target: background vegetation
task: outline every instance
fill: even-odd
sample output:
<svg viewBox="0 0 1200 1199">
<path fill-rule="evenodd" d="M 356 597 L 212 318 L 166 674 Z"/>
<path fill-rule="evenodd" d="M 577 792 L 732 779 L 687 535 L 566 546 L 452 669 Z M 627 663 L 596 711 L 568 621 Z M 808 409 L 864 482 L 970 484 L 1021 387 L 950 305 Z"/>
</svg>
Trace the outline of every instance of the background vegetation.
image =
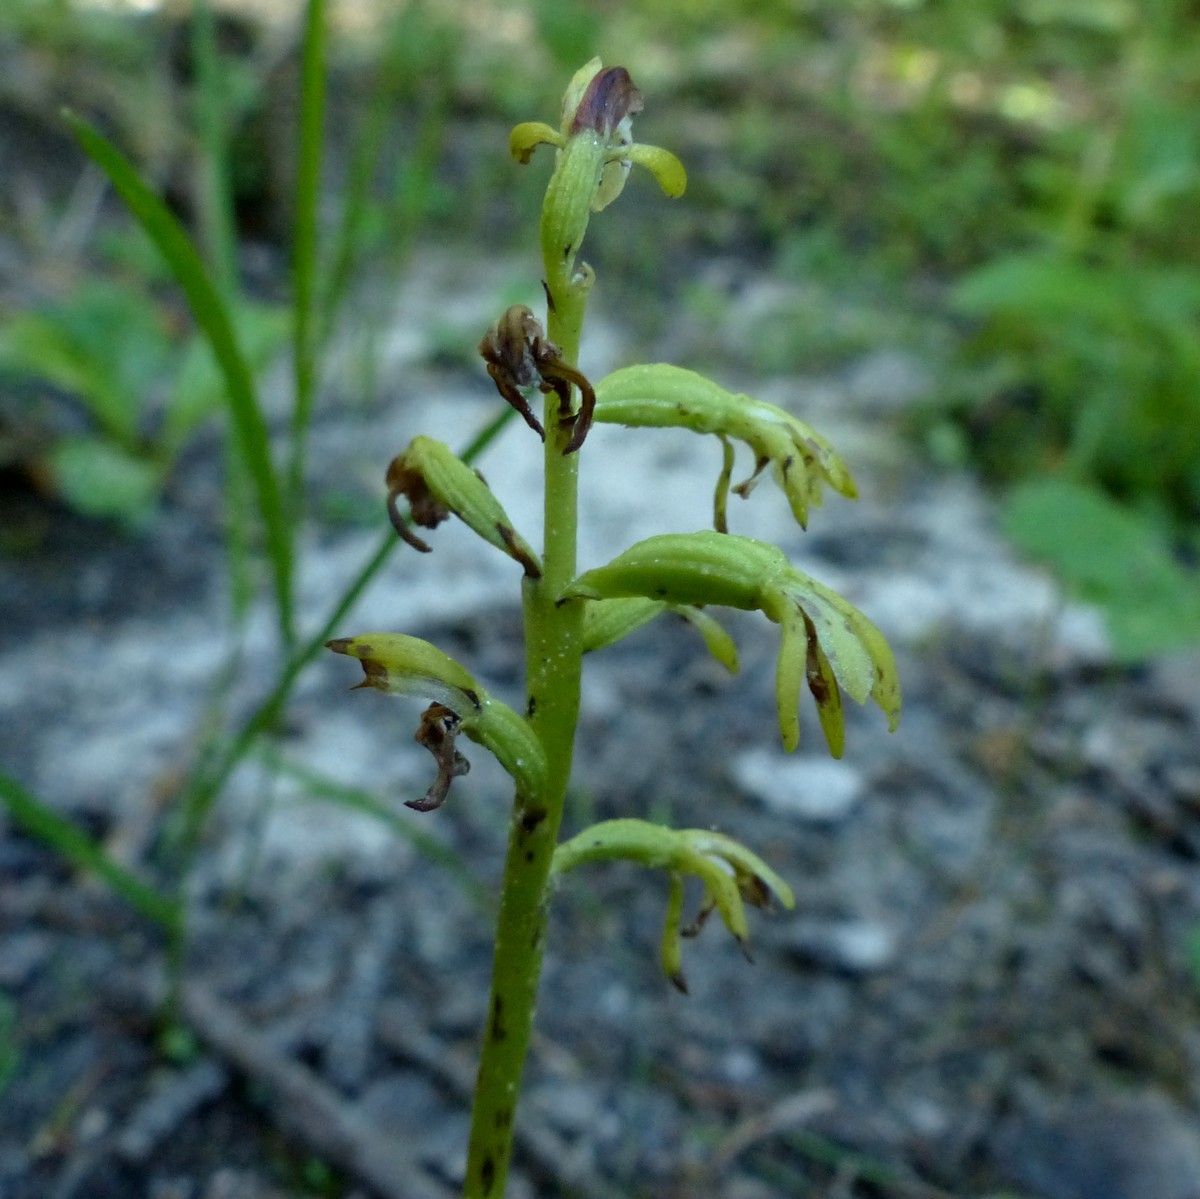
<svg viewBox="0 0 1200 1199">
<path fill-rule="evenodd" d="M 649 201 L 602 234 L 627 284 L 665 282 L 701 326 L 737 322 L 739 298 L 730 272 L 693 270 L 703 258 L 771 268 L 795 289 L 755 320 L 743 347 L 748 366 L 765 373 L 838 366 L 872 345 L 908 345 L 931 365 L 928 396 L 910 432 L 935 461 L 973 464 L 998 486 L 1010 536 L 1111 612 L 1111 630 L 1130 659 L 1200 636 L 1195 567 L 1200 484 L 1200 239 L 1193 213 L 1200 194 L 1200 59 L 1192 52 L 1198 8 L 1185 0 L 993 0 L 969 5 L 917 0 L 508 4 L 495 8 L 427 0 L 402 6 L 332 5 L 331 157 L 325 182 L 344 202 L 322 208 L 320 327 L 326 334 L 359 266 L 398 271 L 416 238 L 453 239 L 486 227 L 505 237 L 537 182 L 476 151 L 509 121 L 553 105 L 555 79 L 594 50 L 619 55 L 660 99 L 646 118 L 651 140 L 666 130 L 695 167 L 687 210 Z M 169 482 L 171 463 L 220 407 L 220 380 L 145 239 L 103 209 L 103 182 L 83 165 L 56 113 L 64 101 L 98 119 L 199 233 L 220 280 L 240 286 L 245 356 L 260 370 L 281 347 L 297 136 L 291 101 L 299 60 L 292 28 L 269 3 L 219 6 L 209 30 L 176 14 L 45 0 L 11 0 L 0 14 L 4 59 L 21 65 L 0 84 L 0 103 L 21 134 L 59 150 L 32 175 L 18 147 L 0 218 L 20 250 L 7 270 L 0 315 L 0 459 L 6 469 L 84 513 L 145 527 Z"/>
</svg>

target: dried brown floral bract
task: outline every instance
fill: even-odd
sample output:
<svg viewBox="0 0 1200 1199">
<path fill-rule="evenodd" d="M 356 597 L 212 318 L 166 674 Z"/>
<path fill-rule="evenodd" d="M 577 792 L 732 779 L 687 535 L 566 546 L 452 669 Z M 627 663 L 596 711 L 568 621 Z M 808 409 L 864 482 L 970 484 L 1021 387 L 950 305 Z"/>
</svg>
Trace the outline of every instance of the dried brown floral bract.
<svg viewBox="0 0 1200 1199">
<path fill-rule="evenodd" d="M 428 749 L 437 764 L 437 775 L 422 799 L 406 801 L 405 806 L 423 812 L 435 810 L 445 802 L 453 780 L 468 773 L 471 764 L 455 747 L 462 720 L 451 708 L 439 703 L 433 703 L 423 712 L 415 737 L 417 743 Z"/>
<path fill-rule="evenodd" d="M 453 512 L 483 539 L 520 563 L 530 579 L 541 577 L 541 564 L 535 551 L 516 530 L 506 512 L 481 475 L 460 459 L 443 442 L 419 435 L 389 465 L 386 476 L 388 514 L 398 533 L 406 542 L 422 552 L 428 552 L 430 547 L 413 533 L 397 504 L 401 495 L 409 500 L 412 521 L 423 527 L 434 528 Z"/>
<path fill-rule="evenodd" d="M 558 396 L 562 427 L 572 430 L 563 453 L 572 453 L 581 447 L 592 422 L 595 400 L 594 390 L 585 376 L 565 361 L 559 347 L 547 337 L 532 311 L 525 305 L 512 305 L 489 329 L 477 348 L 487 364 L 488 372 L 500 394 L 544 440 L 544 430 L 522 393 L 522 389 L 536 387 L 544 394 L 554 393 Z M 581 401 L 578 413 L 571 412 L 571 386 L 579 388 Z"/>
<path fill-rule="evenodd" d="M 386 473 L 387 499 L 387 514 L 398 535 L 409 545 L 421 553 L 430 553 L 432 547 L 412 531 L 410 522 L 424 528 L 435 528 L 449 517 L 451 511 L 432 494 L 421 472 L 412 468 L 404 455 L 399 455 L 390 463 Z M 398 510 L 397 501 L 402 496 L 408 500 L 410 511 L 409 520 Z"/>
</svg>

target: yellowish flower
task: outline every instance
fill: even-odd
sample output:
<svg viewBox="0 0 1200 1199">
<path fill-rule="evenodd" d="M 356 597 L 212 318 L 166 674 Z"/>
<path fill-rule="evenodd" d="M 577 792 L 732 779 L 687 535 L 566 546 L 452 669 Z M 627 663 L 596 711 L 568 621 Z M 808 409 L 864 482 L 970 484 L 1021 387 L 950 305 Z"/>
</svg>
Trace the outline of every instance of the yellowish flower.
<svg viewBox="0 0 1200 1199">
<path fill-rule="evenodd" d="M 559 130 L 543 122 L 524 122 L 514 128 L 510 136 L 510 151 L 517 160 L 527 164 L 538 145 L 549 144 L 562 151 L 572 137 L 584 135 L 599 139 L 603 150 L 603 168 L 591 201 L 591 210 L 599 212 L 619 196 L 633 163 L 641 164 L 653 174 L 664 192 L 675 199 L 686 191 L 686 172 L 679 158 L 664 148 L 633 142 L 632 117 L 642 110 L 643 100 L 625 67 L 603 67 L 600 58 L 594 58 L 576 73 L 565 92 Z"/>
</svg>

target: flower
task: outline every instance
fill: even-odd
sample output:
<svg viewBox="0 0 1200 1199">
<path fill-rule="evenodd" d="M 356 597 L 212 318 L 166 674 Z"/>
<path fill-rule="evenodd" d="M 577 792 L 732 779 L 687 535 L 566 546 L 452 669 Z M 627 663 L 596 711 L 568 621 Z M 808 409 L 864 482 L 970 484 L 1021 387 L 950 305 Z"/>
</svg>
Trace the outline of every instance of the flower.
<svg viewBox="0 0 1200 1199">
<path fill-rule="evenodd" d="M 551 871 L 557 876 L 581 865 L 621 859 L 668 872 L 669 894 L 659 954 L 665 973 L 674 986 L 686 993 L 688 988 L 682 970 L 682 937 L 696 936 L 715 910 L 748 959 L 749 931 L 745 905 L 766 909 L 774 898 L 786 909 L 794 907 L 794 895 L 787 883 L 758 856 L 733 839 L 710 829 L 675 829 L 638 819 L 624 818 L 600 822 L 556 847 Z M 684 876 L 698 878 L 702 887 L 701 907 L 695 920 L 683 926 Z"/>
<path fill-rule="evenodd" d="M 799 689 L 806 684 L 817 705 L 822 728 L 832 756 L 841 758 L 844 748 L 843 690 L 860 704 L 872 698 L 888 718 L 889 729 L 896 729 L 902 698 L 893 654 L 881 632 L 865 615 L 837 593 L 791 565 L 781 549 L 753 539 L 725 533 L 702 531 L 694 533 L 657 535 L 634 544 L 604 566 L 583 573 L 566 588 L 559 599 L 611 600 L 639 596 L 670 603 L 697 606 L 722 605 L 744 610 L 759 610 L 782 629 L 776 676 L 776 698 L 781 738 L 786 751 L 794 751 L 799 743 Z"/>
<path fill-rule="evenodd" d="M 594 58 L 574 75 L 564 94 L 561 122 L 558 130 L 543 122 L 522 122 L 510 134 L 510 151 L 519 162 L 527 164 L 538 145 L 549 144 L 562 151 L 572 137 L 587 136 L 598 141 L 602 150 L 602 169 L 590 202 L 591 211 L 599 212 L 618 197 L 634 162 L 650 170 L 666 194 L 676 199 L 686 191 L 686 172 L 679 158 L 664 148 L 632 142 L 632 119 L 643 107 L 642 97 L 624 66 L 603 67 L 600 58 Z"/>
</svg>

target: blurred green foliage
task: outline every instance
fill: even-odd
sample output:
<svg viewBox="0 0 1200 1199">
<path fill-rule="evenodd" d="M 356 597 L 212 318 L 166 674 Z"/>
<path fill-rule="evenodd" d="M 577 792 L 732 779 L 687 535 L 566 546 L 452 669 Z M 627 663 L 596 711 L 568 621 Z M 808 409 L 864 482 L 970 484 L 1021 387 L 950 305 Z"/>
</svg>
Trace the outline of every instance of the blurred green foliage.
<svg viewBox="0 0 1200 1199">
<path fill-rule="evenodd" d="M 1136 660 L 1170 648 L 1181 641 L 1200 639 L 1200 611 L 1195 576 L 1183 568 L 1172 553 L 1168 538 L 1141 516 L 1114 502 L 1094 485 L 1045 478 L 1019 484 L 1009 496 L 1004 509 L 1004 527 L 1017 544 L 1032 555 L 1054 563 L 1065 581 L 1086 599 L 1105 608 L 1116 649 L 1125 659 Z"/>
<path fill-rule="evenodd" d="M 538 179 L 472 147 L 511 120 L 554 111 L 546 81 L 595 52 L 626 65 L 659 99 L 640 119 L 647 140 L 673 140 L 693 168 L 690 204 L 673 208 L 647 194 L 596 241 L 611 289 L 623 270 L 632 286 L 677 289 L 702 330 L 737 323 L 738 287 L 692 275 L 701 255 L 768 267 L 793 290 L 755 317 L 753 333 L 737 340 L 750 366 L 769 373 L 836 368 L 878 345 L 907 345 L 932 364 L 936 387 L 918 425 L 939 454 L 975 462 L 1002 487 L 1051 474 L 1117 502 L 1168 557 L 1192 557 L 1200 497 L 1200 140 L 1200 5 L 1194 0 L 670 0 L 612 0 L 600 8 L 577 0 L 514 0 L 482 19 L 468 0 L 362 6 L 368 22 L 344 30 L 334 49 L 335 97 L 361 113 L 332 168 L 346 200 L 324 269 L 326 329 L 360 266 L 390 258 L 394 271 L 423 223 L 435 218 L 446 234 L 485 227 L 500 237 Z M 169 96 L 170 18 L 76 10 L 65 0 L 10 0 L 0 13 L 0 43 L 15 36 L 34 53 L 110 78 L 88 92 L 135 146 L 154 146 L 168 161 L 187 135 L 163 135 L 163 120 L 187 130 L 188 104 L 128 104 L 129 92 Z M 241 218 L 270 231 L 287 223 L 250 212 L 248 202 L 286 204 L 287 180 L 271 182 L 271 60 L 243 30 L 224 64 L 236 76 L 232 162 Z M 1037 551 L 1071 578 L 1073 568 L 1051 544 Z M 88 406 L 107 413 L 112 396 L 91 395 Z M 106 459 L 128 447 L 107 433 Z M 230 10 L 217 6 L 228 50 Z M 664 245 L 687 247 L 667 260 Z"/>
<path fill-rule="evenodd" d="M 18 1040 L 15 1003 L 4 992 L 0 992 L 0 1098 L 4 1095 L 20 1064 L 21 1056 Z"/>
<path fill-rule="evenodd" d="M 175 458 L 199 427 L 221 409 L 222 381 L 204 340 L 180 328 L 177 317 L 146 288 L 124 278 L 97 275 L 78 284 L 63 299 L 18 313 L 0 326 L 0 381 L 28 392 L 47 390 L 82 409 L 82 419 L 61 430 L 38 455 L 38 475 L 67 503 L 84 514 L 115 518 L 134 526 L 149 519 Z M 238 324 L 251 361 L 261 368 L 279 348 L 287 329 L 282 312 L 267 306 L 244 304 Z"/>
</svg>

